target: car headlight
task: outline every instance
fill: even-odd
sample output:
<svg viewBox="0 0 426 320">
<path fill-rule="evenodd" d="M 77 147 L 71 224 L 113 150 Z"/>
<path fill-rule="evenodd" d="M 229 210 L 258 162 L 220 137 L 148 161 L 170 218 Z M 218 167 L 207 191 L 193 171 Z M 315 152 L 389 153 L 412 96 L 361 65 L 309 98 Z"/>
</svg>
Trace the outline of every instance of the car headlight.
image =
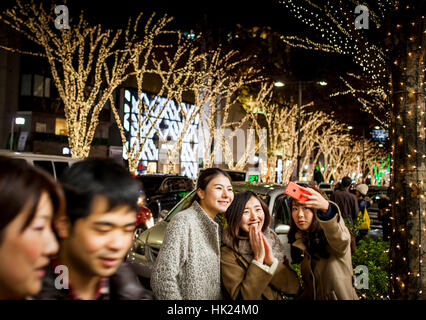
<svg viewBox="0 0 426 320">
<path fill-rule="evenodd" d="M 148 229 L 154 226 L 154 220 L 152 216 L 146 221 L 146 226 Z"/>
</svg>

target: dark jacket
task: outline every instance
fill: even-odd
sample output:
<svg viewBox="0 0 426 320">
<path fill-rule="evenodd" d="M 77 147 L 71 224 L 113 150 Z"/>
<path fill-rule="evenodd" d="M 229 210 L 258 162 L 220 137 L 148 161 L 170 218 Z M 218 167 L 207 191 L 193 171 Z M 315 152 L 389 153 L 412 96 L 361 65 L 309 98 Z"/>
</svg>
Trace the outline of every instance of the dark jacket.
<svg viewBox="0 0 426 320">
<path fill-rule="evenodd" d="M 108 292 L 101 295 L 98 300 L 151 300 L 155 298 L 152 292 L 141 285 L 136 274 L 128 263 L 122 263 L 117 270 L 115 274 L 109 277 L 109 288 Z M 46 274 L 42 280 L 42 290 L 32 299 L 39 300 L 72 300 L 72 298 L 69 289 L 56 289 L 55 284 L 55 279 L 60 275 L 55 273 L 53 265 L 51 263 L 46 269 Z"/>
<path fill-rule="evenodd" d="M 336 203 L 341 210 L 341 214 L 344 219 L 349 219 L 352 225 L 353 225 L 354 220 L 355 222 L 359 212 L 358 200 L 357 197 L 353 194 L 346 190 L 337 190 L 331 195 L 330 200 Z"/>
</svg>

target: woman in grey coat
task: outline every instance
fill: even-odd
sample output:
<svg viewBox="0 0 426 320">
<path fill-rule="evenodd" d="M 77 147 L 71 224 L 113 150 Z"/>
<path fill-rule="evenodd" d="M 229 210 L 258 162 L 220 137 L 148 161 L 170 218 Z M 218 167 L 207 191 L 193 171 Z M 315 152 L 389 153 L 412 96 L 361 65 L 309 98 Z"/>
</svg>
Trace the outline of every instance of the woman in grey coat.
<svg viewBox="0 0 426 320">
<path fill-rule="evenodd" d="M 190 207 L 174 216 L 169 224 L 158 256 L 155 264 L 151 279 L 151 286 L 157 299 L 166 300 L 217 300 L 222 299 L 220 270 L 220 223 L 216 217 L 220 212 L 225 212 L 233 200 L 234 196 L 231 183 L 231 179 L 227 173 L 217 168 L 210 168 L 201 172 L 197 182 L 195 198 Z"/>
</svg>

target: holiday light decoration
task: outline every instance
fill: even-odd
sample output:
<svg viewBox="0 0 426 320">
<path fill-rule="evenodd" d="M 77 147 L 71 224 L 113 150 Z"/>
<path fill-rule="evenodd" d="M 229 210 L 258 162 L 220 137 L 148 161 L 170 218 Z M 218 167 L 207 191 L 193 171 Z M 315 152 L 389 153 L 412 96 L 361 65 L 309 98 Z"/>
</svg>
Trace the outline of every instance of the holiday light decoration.
<svg viewBox="0 0 426 320">
<path fill-rule="evenodd" d="M 54 17 L 54 6 L 49 13 L 44 8 L 41 2 L 38 6 L 32 0 L 24 4 L 18 0 L 16 6 L 5 11 L 1 17 L 4 22 L 40 46 L 49 63 L 56 88 L 63 103 L 67 126 L 69 147 L 73 158 L 85 158 L 89 156 L 90 148 L 99 120 L 99 114 L 117 87 L 130 76 L 128 69 L 132 61 L 130 54 L 132 49 L 147 44 L 138 40 L 138 26 L 142 13 L 133 22 L 130 18 L 126 30 L 114 30 L 105 29 L 100 25 L 92 26 L 87 22 L 81 12 L 77 22 L 71 17 L 69 29 L 55 29 Z M 146 29 L 148 38 L 154 31 Z"/>
<path fill-rule="evenodd" d="M 163 60 L 154 59 L 153 63 L 160 77 L 166 92 L 171 95 L 172 98 L 180 108 L 179 111 L 181 122 L 180 133 L 174 143 L 172 148 L 168 148 L 168 152 L 167 165 L 164 172 L 178 174 L 180 170 L 176 165 L 175 159 L 179 158 L 179 154 L 182 150 L 182 145 L 189 146 L 189 136 L 194 135 L 193 126 L 194 120 L 198 124 L 201 110 L 203 106 L 196 98 L 194 104 L 188 104 L 184 103 L 184 96 L 189 93 L 197 97 L 198 90 L 200 90 L 199 85 L 206 76 L 206 53 L 200 53 L 198 48 L 192 42 L 183 39 L 179 36 L 177 47 L 172 58 L 166 53 Z M 193 36 L 190 40 L 196 40 L 200 37 Z M 160 135 L 160 141 L 165 142 L 164 137 Z M 180 65 L 178 70 L 176 65 Z"/>
<path fill-rule="evenodd" d="M 317 41 L 307 37 L 303 38 L 294 35 L 290 36 L 281 36 L 282 40 L 289 45 L 310 50 L 315 50 L 349 56 L 360 68 L 359 76 L 362 80 L 359 85 L 369 89 L 354 88 L 354 84 L 350 84 L 348 79 L 341 78 L 348 90 L 336 93 L 330 96 L 350 94 L 361 104 L 364 111 L 369 113 L 383 126 L 387 127 L 389 117 L 387 89 L 386 85 L 388 81 L 385 48 L 361 35 L 362 30 L 355 28 L 355 16 L 354 11 L 356 6 L 363 4 L 357 1 L 346 1 L 337 0 L 329 2 L 325 5 L 306 0 L 279 0 L 293 16 L 314 31 L 312 35 L 322 40 Z M 368 8 L 369 29 L 373 27 L 380 28 L 386 15 L 391 9 L 393 0 L 379 0 L 375 6 Z"/>
<path fill-rule="evenodd" d="M 258 96 L 254 101 L 250 101 L 244 105 L 246 111 L 257 132 L 261 132 L 262 127 L 260 118 L 266 120 L 267 140 L 267 166 L 268 174 L 267 181 L 274 183 L 276 180 L 276 168 L 278 156 L 281 155 L 280 164 L 281 169 L 280 176 L 280 180 L 285 181 L 289 181 L 294 170 L 298 153 L 302 160 L 299 175 L 303 170 L 304 166 L 311 162 L 311 158 L 314 152 L 318 148 L 317 143 L 323 127 L 327 125 L 337 125 L 337 121 L 333 120 L 333 115 L 329 115 L 323 112 L 307 112 L 306 110 L 314 104 L 311 102 L 299 108 L 297 105 L 288 106 L 273 102 L 271 98 L 273 85 L 264 83 L 261 87 Z M 299 133 L 297 126 L 298 118 L 300 121 L 300 153 L 297 149 L 297 141 Z"/>
<path fill-rule="evenodd" d="M 202 106 L 200 113 L 201 141 L 203 153 L 203 165 L 205 168 L 212 167 L 216 158 L 220 157 L 220 151 L 228 163 L 232 162 L 229 145 L 226 147 L 227 140 L 232 137 L 226 137 L 225 133 L 232 129 L 233 134 L 239 130 L 246 122 L 248 115 L 243 116 L 242 119 L 235 121 L 230 121 L 231 108 L 235 106 L 238 100 L 238 92 L 242 87 L 263 80 L 259 75 L 259 70 L 249 67 L 244 69 L 242 64 L 251 58 L 240 59 L 237 55 L 237 52 L 233 50 L 226 52 L 220 47 L 206 56 L 207 59 L 205 63 L 207 67 L 203 81 L 199 83 L 198 89 L 194 91 L 196 104 Z"/>
<path fill-rule="evenodd" d="M 136 167 L 132 172 L 136 172 L 139 161 L 146 167 L 153 162 L 164 162 L 167 168 L 168 151 L 182 135 L 183 122 L 182 121 L 182 109 L 189 110 L 195 108 L 191 104 L 183 102 L 179 104 L 175 101 L 142 92 L 143 103 L 151 107 L 146 112 L 150 114 L 152 121 L 143 123 L 141 129 L 139 126 L 139 102 L 136 90 L 125 89 L 124 94 L 124 117 L 123 126 L 125 134 L 128 139 L 123 148 L 123 156 L 126 160 L 127 155 L 132 155 L 126 152 L 132 144 L 141 148 L 135 161 Z M 187 176 L 191 178 L 196 178 L 198 169 L 197 155 L 198 149 L 198 139 L 199 117 L 196 117 L 189 127 L 182 144 L 181 154 L 177 155 L 177 160 L 180 164 L 180 168 L 179 173 Z M 155 134 L 159 138 L 155 142 Z"/>
<path fill-rule="evenodd" d="M 236 170 L 244 170 L 249 161 L 254 159 L 255 154 L 259 154 L 259 150 L 263 151 L 267 149 L 267 138 L 271 137 L 272 132 L 267 132 L 268 128 L 262 128 L 259 122 L 259 116 L 262 112 L 262 107 L 270 104 L 273 86 L 265 82 L 260 84 L 260 88 L 255 98 L 250 97 L 247 103 L 241 101 L 245 99 L 241 90 L 238 100 L 241 103 L 246 115 L 238 124 L 233 123 L 233 127 L 238 129 L 226 132 L 225 133 L 222 146 L 225 158 L 225 161 L 229 169 Z M 245 125 L 245 131 L 238 132 L 245 136 L 237 136 L 237 161 L 234 161 L 234 157 L 233 148 L 230 146 L 239 129 Z M 244 152 L 238 152 L 240 148 L 243 148 Z M 258 143 L 255 142 L 257 136 Z"/>
<path fill-rule="evenodd" d="M 382 96 L 385 100 L 383 104 L 370 103 L 360 90 L 347 82 L 348 92 L 363 101 L 364 109 L 369 109 L 382 119 L 389 121 L 392 142 L 391 165 L 392 214 L 391 218 L 393 231 L 391 242 L 390 262 L 391 272 L 390 278 L 392 286 L 391 294 L 392 298 L 409 299 L 426 299 L 425 289 L 426 283 L 426 267 L 423 262 L 425 255 L 425 214 L 426 208 L 424 184 L 426 179 L 425 112 L 425 33 L 426 35 L 424 16 L 426 9 L 424 1 L 407 0 L 403 1 L 371 1 L 369 6 L 370 28 L 375 25 L 376 37 L 369 37 L 373 34 L 364 30 L 357 30 L 354 26 L 354 7 L 362 3 L 355 1 L 330 1 L 320 7 L 313 1 L 286 0 L 281 2 L 292 12 L 295 17 L 317 31 L 324 40 L 326 50 L 335 47 L 335 52 L 351 57 L 360 67 L 360 78 L 365 83 L 364 87 L 376 96 L 378 102 Z M 310 49 L 323 49 L 312 39 L 296 39 Z M 298 46 L 294 39 L 284 38 L 287 43 Z M 384 34 L 383 41 L 378 35 Z"/>
<path fill-rule="evenodd" d="M 114 104 L 111 100 L 112 109 L 122 138 L 124 155 L 128 162 L 130 171 L 135 171 L 141 158 L 141 154 L 147 142 L 156 132 L 161 144 L 167 143 L 167 136 L 164 137 L 158 125 L 164 118 L 163 114 L 170 104 L 178 104 L 177 114 L 185 115 L 184 130 L 177 139 L 178 151 L 181 147 L 183 138 L 189 126 L 197 116 L 197 112 L 192 112 L 189 120 L 187 116 L 185 105 L 182 101 L 182 96 L 189 78 L 193 76 L 195 70 L 187 70 L 199 59 L 194 56 L 195 49 L 191 49 L 188 42 L 183 41 L 180 33 L 165 31 L 164 28 L 171 20 L 164 17 L 151 28 L 152 32 L 146 32 L 146 36 L 143 42 L 133 48 L 131 52 L 131 59 L 137 86 L 137 108 L 138 112 L 134 112 L 132 121 L 136 134 L 130 143 L 126 139 L 126 134 Z M 157 77 L 159 90 L 153 100 L 149 99 L 143 99 L 145 79 L 149 77 Z M 166 33 L 176 40 L 173 45 L 159 44 L 154 41 L 161 35 Z M 180 169 L 170 165 L 165 168 L 165 172 L 178 173 Z M 168 148 L 168 159 L 172 156 L 174 160 L 179 155 L 173 152 L 176 148 Z"/>
</svg>

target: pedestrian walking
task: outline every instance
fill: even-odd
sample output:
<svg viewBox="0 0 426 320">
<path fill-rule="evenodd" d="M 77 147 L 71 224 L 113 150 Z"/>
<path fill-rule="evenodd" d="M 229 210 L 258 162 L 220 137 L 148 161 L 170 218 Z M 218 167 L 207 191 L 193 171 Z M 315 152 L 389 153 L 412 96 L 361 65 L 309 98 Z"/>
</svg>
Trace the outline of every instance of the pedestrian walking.
<svg viewBox="0 0 426 320">
<path fill-rule="evenodd" d="M 294 199 L 290 201 L 291 218 L 288 239 L 291 246 L 292 263 L 301 263 L 301 271 L 303 283 L 302 293 L 296 298 L 303 300 L 358 300 L 353 283 L 352 253 L 355 247 L 355 240 L 353 235 L 346 226 L 339 208 L 335 203 L 327 201 L 320 193 L 312 188 L 302 188 L 311 194 L 308 201 L 301 202 Z"/>
<path fill-rule="evenodd" d="M 331 196 L 330 200 L 336 203 L 341 211 L 341 213 L 344 219 L 348 219 L 352 226 L 357 217 L 359 212 L 358 201 L 357 197 L 353 194 L 348 191 L 352 183 L 352 179 L 349 177 L 344 177 L 341 182 L 340 188 L 335 190 Z"/>
<path fill-rule="evenodd" d="M 358 200 L 359 211 L 358 216 L 354 224 L 359 231 L 360 235 L 359 239 L 363 238 L 367 235 L 370 228 L 370 219 L 369 215 L 368 210 L 371 205 L 371 199 L 367 196 L 368 190 L 368 186 L 365 184 L 358 184 L 356 187 L 356 196 Z"/>
<path fill-rule="evenodd" d="M 172 299 L 177 300 L 217 300 L 222 298 L 220 270 L 220 241 L 221 227 L 217 215 L 226 211 L 234 198 L 230 176 L 222 170 L 217 168 L 209 168 L 201 172 L 197 181 L 195 198 L 187 209 L 177 214 L 168 224 L 165 236 L 158 256 L 155 263 L 151 279 L 151 286 L 157 299 L 166 300 Z"/>
<path fill-rule="evenodd" d="M 222 235 L 221 260 L 221 267 L 222 281 L 228 295 L 231 299 L 256 300 L 264 299 L 271 300 L 282 300 L 284 295 L 296 295 L 300 289 L 300 283 L 296 272 L 292 270 L 284 253 L 284 246 L 274 231 L 269 228 L 271 218 L 267 205 L 254 193 L 250 191 L 245 191 L 237 194 L 225 215 L 228 224 Z"/>
<path fill-rule="evenodd" d="M 41 288 L 44 271 L 50 260 L 50 256 L 56 253 L 58 249 L 58 244 L 51 227 L 52 220 L 63 213 L 65 207 L 63 192 L 54 180 L 46 173 L 29 165 L 24 161 L 20 161 L 0 156 L 0 285 L 0 300 L 9 299 L 22 299 L 29 298 L 39 292 Z"/>
<path fill-rule="evenodd" d="M 138 181 L 122 166 L 110 159 L 97 159 L 93 158 L 77 162 L 67 169 L 60 178 L 66 198 L 66 214 L 55 221 L 55 227 L 60 243 L 59 253 L 46 270 L 46 275 L 43 279 L 43 287 L 41 292 L 34 298 L 52 300 L 98 300 L 123 299 L 148 299 L 154 295 L 139 284 L 135 273 L 122 262 L 132 244 L 137 212 L 137 203 L 140 186 Z"/>
</svg>

